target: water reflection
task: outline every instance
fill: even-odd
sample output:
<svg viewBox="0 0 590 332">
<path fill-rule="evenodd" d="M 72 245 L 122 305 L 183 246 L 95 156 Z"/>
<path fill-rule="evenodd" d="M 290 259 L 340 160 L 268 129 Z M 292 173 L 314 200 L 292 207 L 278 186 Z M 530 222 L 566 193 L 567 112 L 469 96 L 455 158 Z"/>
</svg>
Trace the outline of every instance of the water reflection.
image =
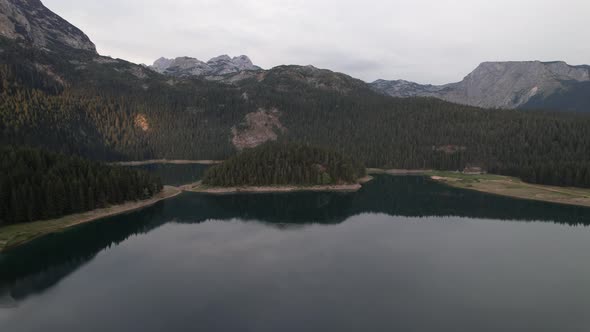
<svg viewBox="0 0 590 332">
<path fill-rule="evenodd" d="M 418 217 L 435 216 L 454 216 L 483 219 L 495 219 L 517 221 L 542 221 L 572 225 L 589 225 L 590 209 L 514 199 L 455 189 L 440 185 L 421 177 L 402 177 L 380 176 L 357 193 L 308 193 L 211 196 L 199 194 L 184 194 L 173 200 L 162 202 L 150 208 L 134 213 L 106 219 L 102 221 L 83 225 L 65 232 L 48 236 L 0 255 L 0 306 L 9 307 L 31 295 L 44 292 L 94 258 L 99 252 L 124 241 L 133 235 L 147 233 L 168 222 L 187 223 L 200 223 L 210 220 L 230 220 L 236 218 L 264 223 L 278 229 L 315 224 L 338 224 L 353 216 L 365 213 L 380 213 L 392 216 Z"/>
<path fill-rule="evenodd" d="M 547 221 L 575 226 L 590 224 L 590 209 L 582 207 L 554 204 L 535 201 L 521 200 L 458 189 L 441 185 L 423 177 L 413 176 L 396 177 L 392 176 L 380 176 L 357 193 L 301 193 L 279 194 L 247 194 L 215 196 L 197 194 L 184 196 L 181 200 L 172 201 L 165 208 L 175 211 L 175 216 L 181 222 L 201 222 L 208 219 L 223 219 L 240 218 L 261 221 L 271 224 L 294 223 L 318 223 L 333 224 L 342 222 L 351 216 L 363 213 L 384 213 L 392 216 L 421 217 L 434 216 L 438 217 L 455 216 L 472 218 L 520 221 Z M 188 205 L 195 208 L 190 209 L 182 208 Z"/>
<path fill-rule="evenodd" d="M 130 214 L 117 216 L 97 222 L 80 225 L 65 232 L 48 235 L 33 242 L 13 249 L 6 253 L 0 255 L 0 294 L 8 289 L 12 299 L 21 300 L 32 294 L 40 293 L 58 283 L 61 279 L 91 260 L 102 250 L 118 244 L 135 234 L 146 233 L 163 224 L 167 220 L 163 218 L 163 202 L 152 207 Z"/>
</svg>

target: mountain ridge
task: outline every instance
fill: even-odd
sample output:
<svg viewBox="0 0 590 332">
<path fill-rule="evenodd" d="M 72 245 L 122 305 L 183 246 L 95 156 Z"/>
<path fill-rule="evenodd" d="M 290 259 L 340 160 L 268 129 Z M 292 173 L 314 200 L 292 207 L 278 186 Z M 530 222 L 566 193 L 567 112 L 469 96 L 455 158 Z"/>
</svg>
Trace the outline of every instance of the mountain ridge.
<svg viewBox="0 0 590 332">
<path fill-rule="evenodd" d="M 29 43 L 35 47 L 54 51 L 64 46 L 75 49 L 92 52 L 96 54 L 96 48 L 88 36 L 79 29 L 44 6 L 40 0 L 0 0 L 0 35 L 9 39 Z"/>
<path fill-rule="evenodd" d="M 210 59 L 206 62 L 200 60 L 196 58 L 186 56 L 170 59 L 163 57 L 156 60 L 149 68 L 161 74 L 177 77 L 203 77 L 211 79 L 227 75 L 234 74 L 246 71 L 257 71 L 262 69 L 254 65 L 248 56 L 244 55 L 237 56 L 232 58 L 227 55 L 221 55 Z"/>
<path fill-rule="evenodd" d="M 370 83 L 371 87 L 378 92 L 395 97 L 433 97 L 456 103 L 487 108 L 529 108 L 528 103 L 535 98 L 537 105 L 542 104 L 538 101 L 547 98 L 557 93 L 567 93 L 572 83 L 582 83 L 590 81 L 590 66 L 586 65 L 573 66 L 561 61 L 542 62 L 538 61 L 505 61 L 501 62 L 483 62 L 460 82 L 438 85 L 429 85 L 399 80 L 390 81 L 386 80 L 378 80 Z M 583 105 L 574 110 L 583 111 L 590 111 Z"/>
</svg>

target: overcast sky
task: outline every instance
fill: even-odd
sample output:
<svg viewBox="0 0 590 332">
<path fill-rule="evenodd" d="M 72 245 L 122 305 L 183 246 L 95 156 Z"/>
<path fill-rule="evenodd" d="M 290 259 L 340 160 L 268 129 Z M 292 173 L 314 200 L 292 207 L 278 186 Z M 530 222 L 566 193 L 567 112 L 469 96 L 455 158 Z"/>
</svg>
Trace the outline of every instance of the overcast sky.
<svg viewBox="0 0 590 332">
<path fill-rule="evenodd" d="M 43 0 L 45 5 L 87 33 L 102 54 L 125 59 L 133 62 L 151 64 L 158 57 L 192 56 L 204 60 L 222 54 L 236 55 L 247 54 L 259 67 L 268 68 L 282 64 L 312 65 L 346 73 L 370 82 L 376 79 L 404 79 L 425 83 L 446 83 L 459 81 L 482 61 L 519 60 L 563 60 L 571 64 L 590 64 L 590 0 L 314 0 Z"/>
</svg>

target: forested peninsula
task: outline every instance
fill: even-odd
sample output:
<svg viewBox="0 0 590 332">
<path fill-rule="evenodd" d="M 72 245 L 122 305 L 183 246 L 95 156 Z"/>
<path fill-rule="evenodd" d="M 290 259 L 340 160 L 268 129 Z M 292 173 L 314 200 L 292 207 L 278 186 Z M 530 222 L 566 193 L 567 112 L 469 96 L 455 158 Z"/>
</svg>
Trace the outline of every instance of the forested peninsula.
<svg viewBox="0 0 590 332">
<path fill-rule="evenodd" d="M 327 149 L 291 143 L 276 143 L 272 142 L 245 151 L 219 165 L 213 166 L 207 170 L 202 181 L 193 191 L 216 193 L 233 192 L 247 192 L 274 191 L 279 192 L 303 190 L 359 190 L 361 179 L 366 176 L 366 170 L 362 164 L 349 157 Z"/>
</svg>

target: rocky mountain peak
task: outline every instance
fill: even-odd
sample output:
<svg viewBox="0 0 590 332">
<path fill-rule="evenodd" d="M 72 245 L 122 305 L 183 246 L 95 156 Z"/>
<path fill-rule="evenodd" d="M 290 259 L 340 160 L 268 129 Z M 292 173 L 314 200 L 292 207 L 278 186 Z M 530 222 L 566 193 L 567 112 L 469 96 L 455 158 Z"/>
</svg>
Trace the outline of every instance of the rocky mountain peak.
<svg viewBox="0 0 590 332">
<path fill-rule="evenodd" d="M 509 79 L 525 81 L 528 83 L 535 81 L 541 82 L 548 79 L 563 80 L 586 81 L 590 80 L 589 71 L 585 66 L 571 66 L 562 61 L 549 62 L 533 61 L 513 61 L 509 62 L 485 62 L 481 64 L 471 73 L 465 78 L 477 80 L 494 78 L 503 79 Z"/>
<path fill-rule="evenodd" d="M 260 69 L 259 67 L 255 66 L 254 65 L 248 56 L 244 55 L 239 55 L 241 56 L 235 57 L 231 60 L 234 65 L 235 65 L 242 70 L 256 70 Z"/>
<path fill-rule="evenodd" d="M 227 55 L 221 55 L 204 62 L 195 58 L 187 57 L 180 57 L 173 59 L 161 58 L 155 61 L 150 68 L 153 70 L 163 74 L 179 77 L 189 77 L 193 76 L 209 78 L 215 78 L 230 74 L 234 74 L 246 71 L 256 71 L 262 69 L 254 65 L 250 59 L 244 55 L 232 58 Z"/>
<path fill-rule="evenodd" d="M 31 45 L 42 49 L 51 50 L 61 49 L 65 46 L 71 48 L 88 51 L 96 53 L 96 47 L 83 32 L 47 8 L 38 0 L 0 0 L 0 35 L 10 39 L 22 41 Z"/>
<path fill-rule="evenodd" d="M 222 55 L 215 57 L 209 60 L 208 63 L 226 62 L 228 62 L 232 61 L 232 58 L 230 56 L 226 55 Z"/>
<path fill-rule="evenodd" d="M 572 66 L 562 61 L 549 62 L 533 61 L 511 61 L 507 62 L 483 62 L 460 82 L 438 86 L 418 84 L 401 80 L 393 81 L 379 80 L 371 83 L 372 89 L 396 97 L 406 97 L 423 96 L 434 97 L 457 103 L 490 108 L 516 108 L 523 107 L 533 99 L 543 99 L 560 92 L 566 91 L 571 88 L 572 84 L 590 82 L 590 66 Z"/>
<path fill-rule="evenodd" d="M 174 60 L 173 59 L 169 59 L 162 57 L 155 61 L 152 67 L 157 71 L 163 71 L 167 68 L 171 66 Z"/>
</svg>

